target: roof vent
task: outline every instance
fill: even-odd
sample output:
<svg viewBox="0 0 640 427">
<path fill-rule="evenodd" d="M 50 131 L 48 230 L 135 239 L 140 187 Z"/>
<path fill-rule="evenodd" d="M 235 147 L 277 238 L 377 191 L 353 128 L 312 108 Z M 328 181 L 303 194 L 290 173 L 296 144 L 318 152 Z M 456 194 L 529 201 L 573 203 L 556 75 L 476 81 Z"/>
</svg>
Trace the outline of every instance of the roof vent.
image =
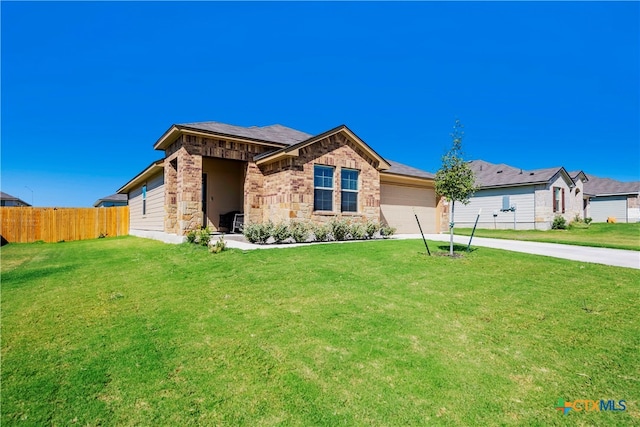
<svg viewBox="0 0 640 427">
<path fill-rule="evenodd" d="M 529 174 L 530 176 L 534 175 L 534 172 L 530 172 Z"/>
<path fill-rule="evenodd" d="M 502 170 L 498 170 L 499 171 L 495 172 L 499 174 L 503 172 Z"/>
<path fill-rule="evenodd" d="M 523 170 L 521 168 L 519 174 L 523 174 Z"/>
</svg>

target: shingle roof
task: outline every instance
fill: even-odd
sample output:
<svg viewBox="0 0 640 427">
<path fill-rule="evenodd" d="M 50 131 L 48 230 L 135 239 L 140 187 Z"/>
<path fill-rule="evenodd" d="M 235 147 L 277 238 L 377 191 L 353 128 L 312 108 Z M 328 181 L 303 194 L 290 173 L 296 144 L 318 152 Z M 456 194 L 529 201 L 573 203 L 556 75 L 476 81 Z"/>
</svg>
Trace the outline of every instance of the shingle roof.
<svg viewBox="0 0 640 427">
<path fill-rule="evenodd" d="M 0 200 L 9 201 L 16 201 L 28 207 L 32 205 L 19 198 L 6 193 L 0 191 Z"/>
<path fill-rule="evenodd" d="M 270 142 L 292 145 L 313 137 L 313 135 L 277 124 L 261 127 L 256 126 L 248 127 L 243 127 L 217 122 L 197 122 L 193 123 L 178 124 L 177 126 L 200 130 L 208 131 L 226 135 L 237 136 Z"/>
<path fill-rule="evenodd" d="M 476 184 L 482 187 L 492 187 L 513 186 L 547 182 L 559 172 L 565 169 L 561 167 L 557 167 L 531 170 L 525 170 L 517 168 L 504 164 L 494 164 L 481 160 L 476 160 L 468 162 L 476 177 Z"/>
<path fill-rule="evenodd" d="M 0 190 L 0 199 L 3 200 L 20 200 L 20 199 L 7 193 L 1 192 Z"/>
<path fill-rule="evenodd" d="M 392 167 L 382 172 L 392 174 L 408 176 L 424 178 L 432 179 L 436 176 L 432 173 L 428 172 L 409 166 L 394 161 L 388 160 L 387 161 Z"/>
<path fill-rule="evenodd" d="M 99 199 L 94 203 L 94 206 L 96 206 L 102 202 L 119 202 L 128 201 L 128 197 L 127 194 L 120 194 L 116 193 Z"/>
<path fill-rule="evenodd" d="M 629 194 L 640 194 L 640 181 L 628 182 L 623 182 L 607 178 L 601 178 L 588 174 L 587 173 L 588 180 L 584 185 L 584 190 L 585 194 L 596 196 L 601 195 L 609 195 L 618 194 L 622 195 Z"/>
</svg>

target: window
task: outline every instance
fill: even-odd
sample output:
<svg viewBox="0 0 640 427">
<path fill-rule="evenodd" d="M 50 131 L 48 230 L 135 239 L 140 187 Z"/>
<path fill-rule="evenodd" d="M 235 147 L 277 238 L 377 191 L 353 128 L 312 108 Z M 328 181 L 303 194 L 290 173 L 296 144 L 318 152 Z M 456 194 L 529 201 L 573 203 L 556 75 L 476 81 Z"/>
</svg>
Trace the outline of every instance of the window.
<svg viewBox="0 0 640 427">
<path fill-rule="evenodd" d="M 314 167 L 314 210 L 319 211 L 333 211 L 333 167 L 316 165 Z"/>
<path fill-rule="evenodd" d="M 553 213 L 565 213 L 565 192 L 564 188 L 557 187 L 553 187 Z"/>
<path fill-rule="evenodd" d="M 147 190 L 147 186 L 146 184 L 142 186 L 142 215 L 146 215 L 146 200 Z"/>
<path fill-rule="evenodd" d="M 347 169 L 341 169 L 341 212 L 358 212 L 358 171 Z"/>
</svg>

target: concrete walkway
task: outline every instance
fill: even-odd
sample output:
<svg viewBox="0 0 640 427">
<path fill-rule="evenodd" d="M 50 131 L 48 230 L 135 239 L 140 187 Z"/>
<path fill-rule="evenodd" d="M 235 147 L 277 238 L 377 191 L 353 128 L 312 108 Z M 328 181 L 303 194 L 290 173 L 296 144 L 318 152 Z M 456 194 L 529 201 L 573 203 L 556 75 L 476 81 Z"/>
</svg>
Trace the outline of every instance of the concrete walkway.
<svg viewBox="0 0 640 427">
<path fill-rule="evenodd" d="M 585 262 L 602 264 L 621 267 L 640 269 L 640 251 L 589 247 L 561 244 L 521 241 L 473 237 L 472 245 L 553 257 Z M 305 243 L 297 244 L 258 245 L 238 240 L 225 239 L 229 248 L 235 248 L 243 250 L 285 248 L 290 248 L 310 245 Z M 448 242 L 450 235 L 443 234 L 425 234 L 426 240 Z M 392 239 L 422 239 L 420 234 L 400 234 L 392 237 Z M 454 243 L 467 246 L 469 240 L 469 236 L 454 236 Z M 348 241 L 344 242 L 326 242 L 313 244 L 330 244 L 339 243 L 343 244 L 358 243 L 358 241 Z"/>
<path fill-rule="evenodd" d="M 539 255 L 585 262 L 602 264 L 621 267 L 640 269 L 640 251 L 590 247 L 562 244 L 510 240 L 474 237 L 472 241 L 472 246 L 480 246 Z M 424 236 L 429 240 L 449 242 L 449 235 L 443 234 L 431 234 Z M 454 243 L 467 245 L 469 241 L 469 236 L 454 236 Z M 400 235 L 396 238 L 421 238 L 421 235 Z"/>
</svg>

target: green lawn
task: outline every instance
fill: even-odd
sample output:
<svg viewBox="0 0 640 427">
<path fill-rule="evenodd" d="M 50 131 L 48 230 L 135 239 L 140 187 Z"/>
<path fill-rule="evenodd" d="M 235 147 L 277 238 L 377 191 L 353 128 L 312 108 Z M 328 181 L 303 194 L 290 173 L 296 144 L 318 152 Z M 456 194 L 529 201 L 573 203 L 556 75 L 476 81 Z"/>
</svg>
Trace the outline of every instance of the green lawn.
<svg viewBox="0 0 640 427">
<path fill-rule="evenodd" d="M 639 271 L 480 248 L 457 259 L 424 256 L 422 240 L 365 242 L 243 252 L 234 250 L 212 255 L 200 247 L 168 244 L 128 237 L 53 244 L 8 245 L 1 249 L 2 296 L 1 424 L 6 425 L 168 425 L 325 426 L 348 425 L 631 425 L 640 423 L 640 323 L 638 319 Z M 566 417 L 554 409 L 557 399 L 626 400 L 625 412 L 570 412 Z M 431 243 L 432 249 L 446 250 L 446 243 Z"/>
<path fill-rule="evenodd" d="M 621 223 L 617 224 L 601 223 L 593 223 L 586 229 L 554 230 L 543 231 L 535 230 L 507 230 L 477 229 L 475 233 L 476 237 L 483 237 L 535 241 L 541 242 L 560 243 L 587 246 L 635 250 L 640 251 L 640 223 Z M 464 235 L 470 235 L 473 229 L 459 228 L 454 228 L 455 234 Z"/>
</svg>

